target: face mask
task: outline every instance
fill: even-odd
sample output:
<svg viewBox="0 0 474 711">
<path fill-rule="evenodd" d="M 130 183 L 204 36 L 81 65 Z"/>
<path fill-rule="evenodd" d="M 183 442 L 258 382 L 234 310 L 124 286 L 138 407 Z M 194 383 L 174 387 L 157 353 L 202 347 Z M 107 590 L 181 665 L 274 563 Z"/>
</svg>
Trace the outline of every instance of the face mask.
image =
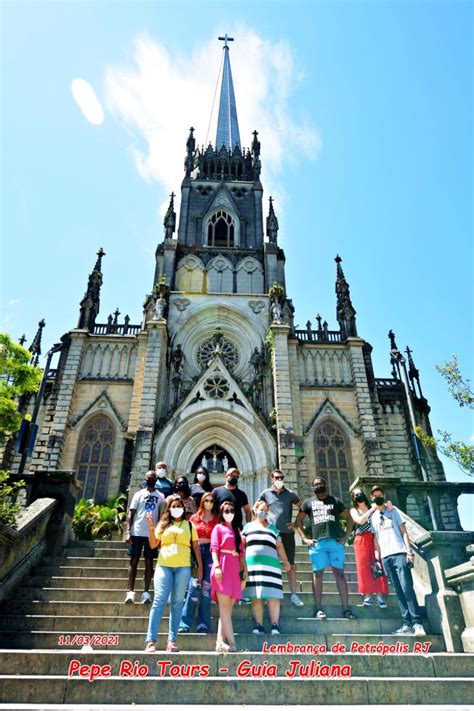
<svg viewBox="0 0 474 711">
<path fill-rule="evenodd" d="M 233 521 L 235 514 L 233 513 L 224 513 L 223 516 L 224 520 L 229 523 Z"/>
<path fill-rule="evenodd" d="M 259 510 L 257 513 L 257 516 L 260 521 L 266 520 L 267 516 L 267 512 L 265 511 Z"/>
<path fill-rule="evenodd" d="M 174 518 L 178 518 L 182 517 L 183 513 L 184 513 L 184 509 L 180 507 L 174 507 L 170 509 L 171 515 Z"/>
<path fill-rule="evenodd" d="M 314 485 L 314 490 L 315 494 L 322 494 L 326 492 L 326 487 L 324 484 Z"/>
<path fill-rule="evenodd" d="M 274 484 L 275 488 L 280 489 L 284 486 L 284 482 L 281 480 L 274 480 Z"/>
<path fill-rule="evenodd" d="M 157 468 L 156 473 L 159 478 L 163 478 L 166 477 L 167 471 L 166 469 L 158 469 Z"/>
<path fill-rule="evenodd" d="M 359 503 L 365 502 L 364 501 L 364 495 L 362 494 L 357 494 L 354 498 L 355 501 Z"/>
<path fill-rule="evenodd" d="M 232 486 L 236 486 L 238 483 L 238 478 L 234 476 L 232 476 L 227 479 L 228 484 Z"/>
<path fill-rule="evenodd" d="M 199 482 L 202 482 L 206 480 L 206 475 L 201 473 L 197 474 L 197 477 L 196 477 Z"/>
<path fill-rule="evenodd" d="M 207 510 L 212 510 L 214 506 L 214 503 L 210 501 L 206 500 L 204 503 L 204 508 Z"/>
<path fill-rule="evenodd" d="M 373 498 L 373 502 L 377 505 L 381 505 L 383 504 L 385 500 L 384 496 L 376 496 Z"/>
</svg>

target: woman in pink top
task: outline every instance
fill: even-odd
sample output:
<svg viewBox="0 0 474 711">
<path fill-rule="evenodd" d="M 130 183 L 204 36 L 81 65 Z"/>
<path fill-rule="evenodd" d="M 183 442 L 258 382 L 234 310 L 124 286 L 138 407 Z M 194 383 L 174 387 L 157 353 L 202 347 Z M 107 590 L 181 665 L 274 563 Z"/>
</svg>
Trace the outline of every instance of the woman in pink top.
<svg viewBox="0 0 474 711">
<path fill-rule="evenodd" d="M 247 576 L 247 570 L 240 532 L 235 523 L 235 514 L 234 505 L 230 502 L 225 502 L 221 504 L 218 516 L 218 522 L 211 533 L 211 551 L 213 562 L 211 570 L 211 598 L 219 603 L 219 619 L 216 643 L 216 652 L 236 651 L 232 622 L 232 612 L 235 601 L 241 599 Z"/>
</svg>

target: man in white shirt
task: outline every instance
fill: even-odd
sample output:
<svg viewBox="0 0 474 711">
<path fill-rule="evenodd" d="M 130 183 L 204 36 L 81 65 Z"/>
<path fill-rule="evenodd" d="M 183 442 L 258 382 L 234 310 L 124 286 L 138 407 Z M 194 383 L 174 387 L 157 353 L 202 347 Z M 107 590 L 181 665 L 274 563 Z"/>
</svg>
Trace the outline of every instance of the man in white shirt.
<svg viewBox="0 0 474 711">
<path fill-rule="evenodd" d="M 371 526 L 374 533 L 375 557 L 381 560 L 383 567 L 391 582 L 397 596 L 403 622 L 402 626 L 393 633 L 396 634 L 412 634 L 423 637 L 426 633 L 421 623 L 421 618 L 414 590 L 411 569 L 413 567 L 414 555 L 411 549 L 410 543 L 403 516 L 397 507 L 393 506 L 390 510 L 386 508 L 384 490 L 379 486 L 373 486 L 371 492 L 371 500 L 377 507 L 371 517 Z"/>
<path fill-rule="evenodd" d="M 158 478 L 154 470 L 149 470 L 145 476 L 146 488 L 135 493 L 132 499 L 128 514 L 127 525 L 127 537 L 126 541 L 129 546 L 128 553 L 130 557 L 130 563 L 128 577 L 129 589 L 123 602 L 128 603 L 135 603 L 135 597 L 134 588 L 138 565 L 143 548 L 144 551 L 145 570 L 144 577 L 144 591 L 141 597 L 141 603 L 151 603 L 152 599 L 149 590 L 153 572 L 153 561 L 157 556 L 157 549 L 152 549 L 149 545 L 148 526 L 146 514 L 150 513 L 156 526 L 160 515 L 165 496 L 154 489 Z"/>
</svg>

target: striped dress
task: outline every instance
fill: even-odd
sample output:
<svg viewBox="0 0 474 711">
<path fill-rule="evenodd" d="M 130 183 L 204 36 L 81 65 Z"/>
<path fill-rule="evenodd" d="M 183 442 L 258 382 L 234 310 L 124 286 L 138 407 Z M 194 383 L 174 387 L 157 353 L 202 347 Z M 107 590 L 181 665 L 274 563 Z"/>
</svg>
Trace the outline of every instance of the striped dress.
<svg viewBox="0 0 474 711">
<path fill-rule="evenodd" d="M 248 571 L 248 578 L 244 593 L 247 598 L 272 599 L 283 599 L 283 591 L 281 566 L 276 547 L 276 543 L 280 538 L 280 534 L 274 525 L 270 524 L 266 527 L 258 522 L 251 522 L 246 524 L 242 532 L 242 538 L 246 545 L 245 554 Z"/>
</svg>

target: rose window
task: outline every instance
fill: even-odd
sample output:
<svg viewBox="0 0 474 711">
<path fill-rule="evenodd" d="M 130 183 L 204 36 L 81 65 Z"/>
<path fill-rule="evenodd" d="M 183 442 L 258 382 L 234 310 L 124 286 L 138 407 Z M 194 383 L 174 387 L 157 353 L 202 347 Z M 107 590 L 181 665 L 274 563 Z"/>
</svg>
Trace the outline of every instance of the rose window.
<svg viewBox="0 0 474 711">
<path fill-rule="evenodd" d="M 218 343 L 216 343 L 215 339 L 209 339 L 200 345 L 197 352 L 197 359 L 199 366 L 203 369 L 208 366 L 211 359 L 218 354 L 226 367 L 231 370 L 237 365 L 239 358 L 237 349 L 229 340 L 221 336 Z"/>
<path fill-rule="evenodd" d="M 204 390 L 209 397 L 215 399 L 222 399 L 226 397 L 229 392 L 229 385 L 225 378 L 218 376 L 212 376 L 207 379 L 204 385 Z"/>
</svg>

